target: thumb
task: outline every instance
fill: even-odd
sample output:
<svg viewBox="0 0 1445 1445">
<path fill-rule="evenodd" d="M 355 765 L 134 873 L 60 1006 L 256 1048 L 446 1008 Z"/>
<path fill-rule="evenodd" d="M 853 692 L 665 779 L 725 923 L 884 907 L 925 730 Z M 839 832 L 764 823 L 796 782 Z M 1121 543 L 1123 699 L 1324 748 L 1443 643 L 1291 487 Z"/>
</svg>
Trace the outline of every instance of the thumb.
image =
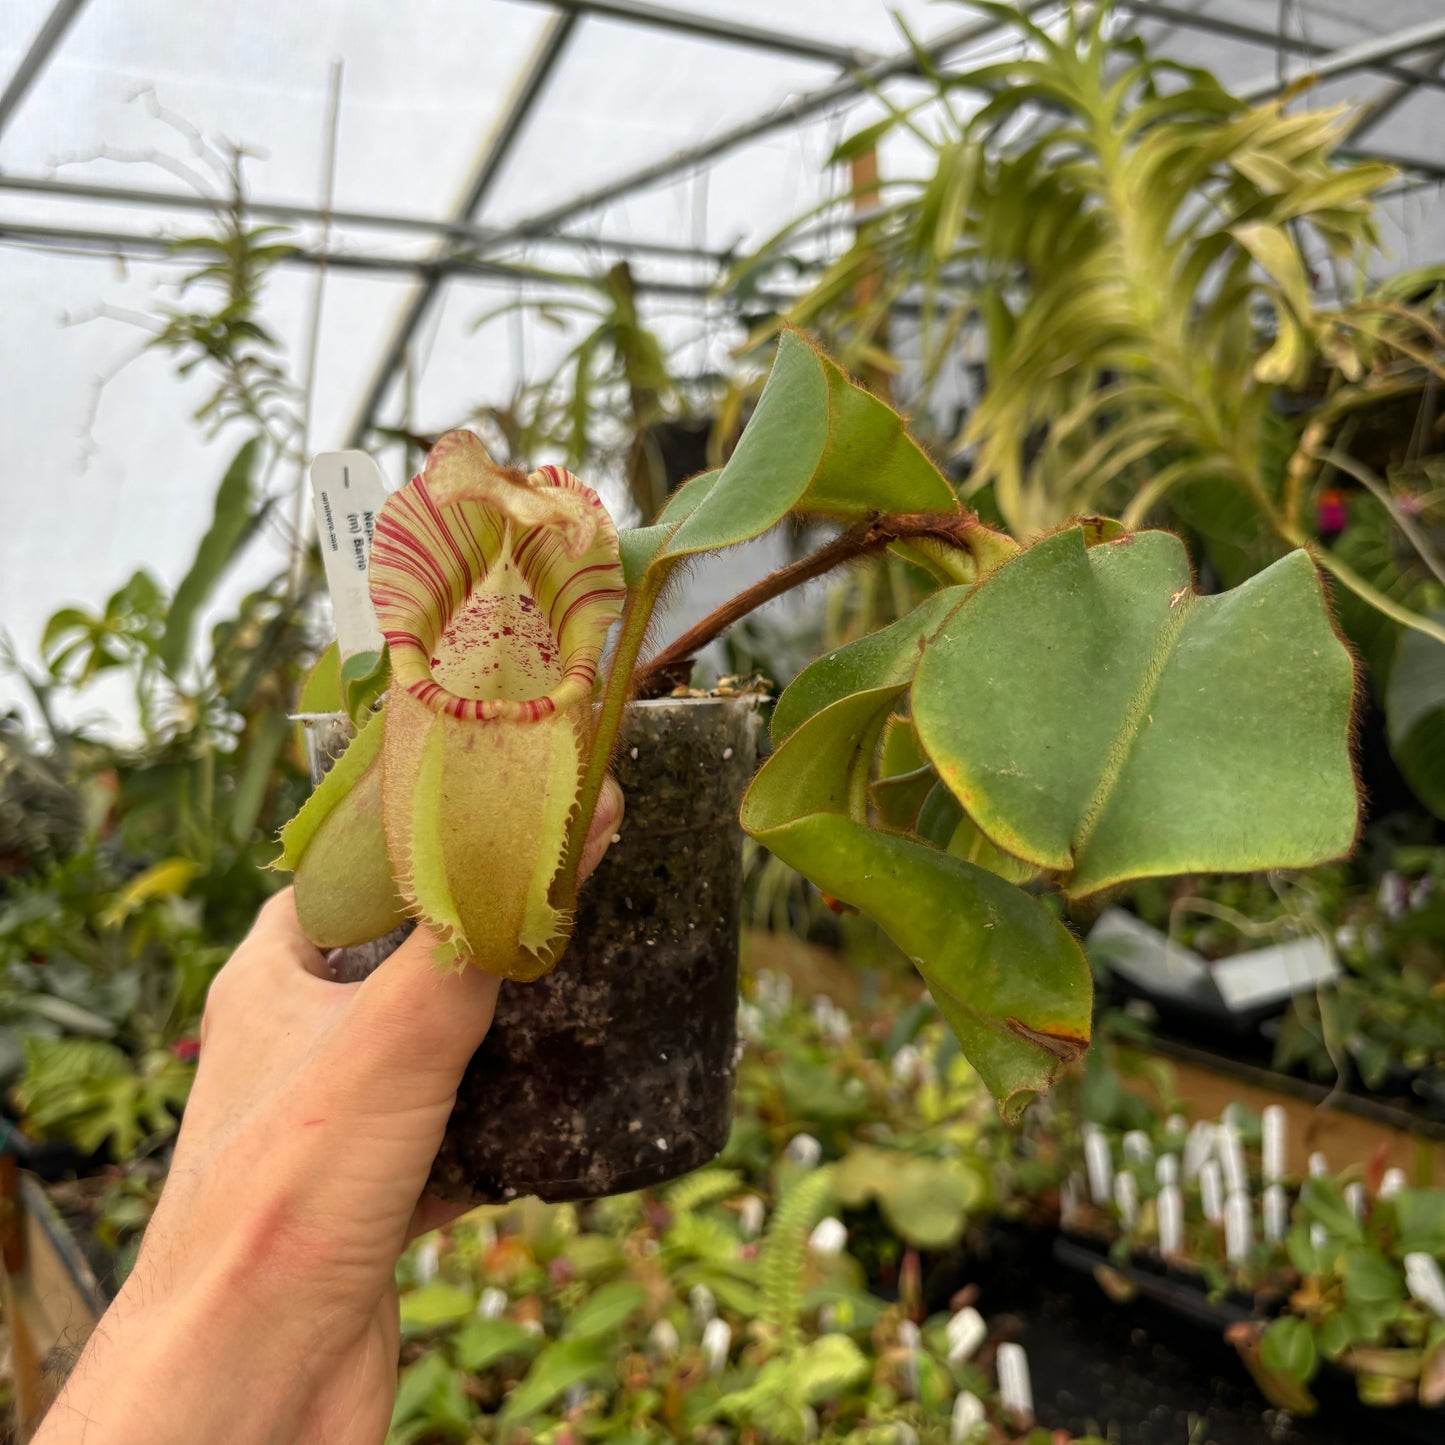
<svg viewBox="0 0 1445 1445">
<path fill-rule="evenodd" d="M 622 824 L 624 812 L 624 795 L 618 782 L 609 774 L 605 779 L 600 792 L 579 868 L 579 881 L 584 881 L 593 873 L 613 841 Z"/>
<path fill-rule="evenodd" d="M 491 1025 L 501 980 L 469 964 L 459 970 L 452 964 L 438 966 L 434 956 L 440 941 L 427 929 L 419 925 L 393 954 L 359 985 L 355 1007 L 377 1036 L 377 1046 L 388 1054 L 388 1064 L 399 1069 L 440 1069 L 459 1076 Z"/>
<path fill-rule="evenodd" d="M 376 1031 L 379 1046 L 387 1052 L 389 1067 L 436 1069 L 460 1074 L 491 1026 L 501 980 L 475 967 L 438 967 L 433 958 L 440 941 L 424 927 L 418 926 L 399 948 L 359 985 L 356 1007 Z M 581 863 L 580 876 L 585 878 L 596 868 L 622 822 L 624 803 L 621 788 L 609 775 L 601 791 Z"/>
</svg>

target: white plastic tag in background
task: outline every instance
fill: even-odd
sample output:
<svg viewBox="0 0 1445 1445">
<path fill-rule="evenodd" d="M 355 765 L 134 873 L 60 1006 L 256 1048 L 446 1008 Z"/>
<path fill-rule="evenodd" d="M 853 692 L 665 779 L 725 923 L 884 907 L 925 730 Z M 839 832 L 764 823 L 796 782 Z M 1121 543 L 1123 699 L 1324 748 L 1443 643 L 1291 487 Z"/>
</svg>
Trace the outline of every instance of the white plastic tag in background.
<svg viewBox="0 0 1445 1445">
<path fill-rule="evenodd" d="M 1114 1198 L 1122 1226 L 1127 1231 L 1131 1231 L 1136 1227 L 1138 1219 L 1139 1201 L 1137 1182 L 1134 1175 L 1122 1170 L 1116 1174 L 1114 1181 Z"/>
<path fill-rule="evenodd" d="M 1445 1279 L 1437 1262 L 1431 1255 L 1421 1252 L 1411 1252 L 1404 1257 L 1407 1284 L 1410 1294 L 1437 1314 L 1441 1319 L 1445 1319 Z"/>
<path fill-rule="evenodd" d="M 1340 977 L 1342 970 L 1330 946 L 1322 940 L 1310 937 L 1240 954 L 1214 963 L 1211 977 L 1229 1009 L 1241 1011 L 1280 1002 Z"/>
<path fill-rule="evenodd" d="M 1225 1121 L 1216 1126 L 1215 1141 L 1215 1150 L 1222 1169 L 1224 1185 L 1227 1193 L 1246 1193 L 1249 1187 L 1249 1180 L 1238 1131 L 1233 1121 Z"/>
<path fill-rule="evenodd" d="M 1016 1417 L 1031 1418 L 1033 1414 L 1033 1399 L 1028 1361 L 1023 1347 L 1016 1343 L 1008 1342 L 999 1344 L 996 1356 L 996 1365 L 1001 1403 L 1005 1412 Z"/>
<path fill-rule="evenodd" d="M 367 571 L 376 518 L 387 495 L 380 469 L 367 453 L 357 450 L 319 453 L 311 464 L 310 475 L 320 546 L 331 596 L 340 653 L 343 660 L 362 652 L 380 652 L 384 645 L 370 597 Z"/>
<path fill-rule="evenodd" d="M 1287 1119 L 1284 1109 L 1276 1104 L 1265 1107 L 1262 1116 L 1262 1171 L 1265 1184 L 1277 1184 L 1283 1179 L 1286 1171 L 1287 1147 Z"/>
<path fill-rule="evenodd" d="M 1225 1203 L 1224 1216 L 1227 1260 L 1233 1264 L 1243 1263 L 1253 1248 L 1253 1234 L 1250 1198 L 1241 1191 L 1229 1195 Z"/>
<path fill-rule="evenodd" d="M 1160 1253 L 1166 1258 L 1176 1255 L 1182 1251 L 1184 1232 L 1184 1217 L 1182 1197 L 1178 1185 L 1171 1182 L 1161 1187 L 1157 1200 L 1157 1212 Z"/>
<path fill-rule="evenodd" d="M 1090 1194 L 1096 1204 L 1106 1204 L 1111 1200 L 1114 1170 L 1108 1140 L 1100 1126 L 1090 1122 L 1083 1125 L 1083 1139 Z"/>
<path fill-rule="evenodd" d="M 1263 1193 L 1263 1222 L 1265 1239 L 1273 1244 L 1284 1240 L 1288 1229 L 1288 1203 L 1283 1186 L 1276 1183 L 1268 1186 Z"/>
<path fill-rule="evenodd" d="M 1218 1224 L 1223 1219 L 1224 1205 L 1224 1196 L 1222 1176 L 1218 1162 L 1209 1158 L 1201 1167 L 1199 1177 L 1202 1210 L 1207 1221 L 1212 1224 Z"/>
</svg>

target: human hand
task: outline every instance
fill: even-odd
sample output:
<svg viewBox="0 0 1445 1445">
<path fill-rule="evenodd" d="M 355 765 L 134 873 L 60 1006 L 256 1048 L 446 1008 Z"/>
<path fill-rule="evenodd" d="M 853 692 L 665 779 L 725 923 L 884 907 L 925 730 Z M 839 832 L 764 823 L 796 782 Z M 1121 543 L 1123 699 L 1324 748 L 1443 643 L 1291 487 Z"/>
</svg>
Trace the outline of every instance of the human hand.
<svg viewBox="0 0 1445 1445">
<path fill-rule="evenodd" d="M 395 1393 L 399 1332 L 394 1266 L 407 1240 L 463 1211 L 421 1196 L 465 1067 L 491 1023 L 499 980 L 476 969 L 444 975 L 430 961 L 435 940 L 419 929 L 364 982 L 332 983 L 324 957 L 300 932 L 290 889 L 271 900 L 212 986 L 202 1026 L 200 1063 L 164 1191 L 132 1272 L 36 1438 L 39 1445 L 192 1442 L 381 1442 L 387 1430 Z M 622 794 L 610 779 L 599 802 L 582 867 L 584 878 L 597 866 L 622 817 Z"/>
</svg>

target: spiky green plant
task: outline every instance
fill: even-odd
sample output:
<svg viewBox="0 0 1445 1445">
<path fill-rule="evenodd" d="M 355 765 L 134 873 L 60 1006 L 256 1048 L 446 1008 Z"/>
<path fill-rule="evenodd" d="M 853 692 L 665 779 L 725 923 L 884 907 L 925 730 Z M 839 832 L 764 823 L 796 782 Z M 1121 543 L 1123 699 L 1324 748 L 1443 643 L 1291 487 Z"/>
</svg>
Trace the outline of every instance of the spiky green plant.
<svg viewBox="0 0 1445 1445">
<path fill-rule="evenodd" d="M 972 325 L 982 329 L 988 381 L 964 427 L 944 448 L 969 458 L 966 496 L 989 492 L 1015 536 L 1032 539 L 1077 514 L 1106 510 L 1137 527 L 1171 497 L 1219 515 L 1243 502 L 1238 531 L 1259 533 L 1255 568 L 1312 539 L 1307 505 L 1322 471 L 1359 472 L 1333 440 L 1352 413 L 1445 376 L 1433 273 L 1368 283 L 1368 266 L 1378 259 L 1377 195 L 1397 177 L 1392 167 L 1342 157 L 1351 118 L 1340 107 L 1291 113 L 1288 94 L 1255 105 L 1230 94 L 1209 72 L 1149 53 L 1137 37 L 1117 32 L 1111 3 L 1072 7 L 1049 29 L 1004 4 L 969 0 L 1017 35 L 1027 54 L 958 73 L 931 73 L 932 94 L 852 136 L 834 156 L 844 160 L 904 127 L 930 147 L 932 168 L 898 183 L 787 319 L 826 328 L 846 360 L 861 362 L 885 344 L 888 322 L 903 295 L 921 295 L 923 395 Z M 1398 623 L 1445 641 L 1445 628 L 1389 595 L 1337 553 L 1321 549 L 1317 559 L 1339 582 Z M 1321 298 L 1320 271 L 1333 277 L 1334 297 Z"/>
</svg>

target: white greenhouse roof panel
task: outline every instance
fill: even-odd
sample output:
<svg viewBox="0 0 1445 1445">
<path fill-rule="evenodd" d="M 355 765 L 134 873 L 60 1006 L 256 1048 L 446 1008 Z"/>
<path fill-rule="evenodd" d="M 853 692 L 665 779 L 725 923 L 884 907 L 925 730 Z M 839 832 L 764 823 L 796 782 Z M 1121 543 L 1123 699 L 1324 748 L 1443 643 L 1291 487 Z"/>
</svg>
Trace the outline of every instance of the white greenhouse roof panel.
<svg viewBox="0 0 1445 1445">
<path fill-rule="evenodd" d="M 335 205 L 435 213 L 445 208 L 549 18 L 545 9 L 495 0 L 409 0 L 404 8 L 385 0 L 269 0 L 178 6 L 168 0 L 109 0 L 86 4 L 0 139 L 0 166 L 33 172 L 65 160 L 64 176 L 156 185 L 164 173 L 94 158 L 99 151 L 141 155 L 162 147 L 184 155 L 184 144 L 160 129 L 137 93 L 153 88 L 167 111 L 211 136 L 226 136 L 255 154 L 246 171 L 255 195 L 316 202 L 323 164 L 331 61 L 343 59 Z"/>
<path fill-rule="evenodd" d="M 178 382 L 156 354 L 116 372 L 146 337 L 117 319 L 62 324 L 92 311 L 149 313 L 174 299 L 175 267 L 155 261 L 164 239 L 204 227 L 184 178 L 193 132 L 245 146 L 250 198 L 277 206 L 302 246 L 330 252 L 318 338 L 311 443 L 316 449 L 346 445 L 369 392 L 381 388 L 383 421 L 398 415 L 402 388 L 386 358 L 407 355 L 413 420 L 421 431 L 449 424 L 553 368 L 577 333 L 530 316 L 475 329 L 477 317 L 537 285 L 517 277 L 440 276 L 410 331 L 401 325 L 422 289 L 412 265 L 448 254 L 436 225 L 453 222 L 449 246 L 574 274 L 598 274 L 620 255 L 632 256 L 643 311 L 689 376 L 725 368 L 738 333 L 708 295 L 724 251 L 755 246 L 808 207 L 844 194 L 847 176 L 823 167 L 836 142 L 882 112 L 842 61 L 907 55 L 895 10 L 923 44 L 982 22 L 967 6 L 919 0 L 243 0 L 0 0 L 0 285 L 7 324 L 0 339 L 0 455 L 8 490 L 30 482 L 21 526 L 0 534 L 0 624 L 31 658 L 44 618 L 67 601 L 95 605 L 141 564 L 174 583 L 208 521 L 214 485 L 240 438 L 207 442 L 190 417 L 207 388 Z M 1357 147 L 1445 173 L 1445 37 L 1411 47 L 1408 37 L 1445 20 L 1445 0 L 1129 0 L 1118 15 L 1171 57 L 1212 68 L 1232 87 L 1288 82 L 1360 44 L 1379 42 L 1377 59 L 1314 88 L 1295 104 L 1389 102 Z M 1388 265 L 1399 269 L 1445 261 L 1445 211 L 1439 179 L 1408 175 L 1382 211 Z M 288 264 L 271 278 L 263 313 L 299 374 L 318 275 L 312 266 Z M 320 222 L 333 64 L 341 61 L 333 208 L 355 214 Z M 884 176 L 916 175 L 927 156 L 901 131 L 879 147 Z M 231 591 L 275 569 L 286 542 L 280 531 L 259 540 Z M 1018 53 L 1016 38 L 981 35 L 951 64 Z M 921 94 L 901 72 L 881 83 L 896 102 Z M 63 192 L 74 183 L 122 188 L 109 199 Z M 503 245 L 495 234 L 541 217 L 545 223 Z M 139 252 L 121 265 L 96 246 Z M 50 192 L 15 188 L 60 178 Z M 94 383 L 115 372 L 96 405 Z"/>
</svg>

